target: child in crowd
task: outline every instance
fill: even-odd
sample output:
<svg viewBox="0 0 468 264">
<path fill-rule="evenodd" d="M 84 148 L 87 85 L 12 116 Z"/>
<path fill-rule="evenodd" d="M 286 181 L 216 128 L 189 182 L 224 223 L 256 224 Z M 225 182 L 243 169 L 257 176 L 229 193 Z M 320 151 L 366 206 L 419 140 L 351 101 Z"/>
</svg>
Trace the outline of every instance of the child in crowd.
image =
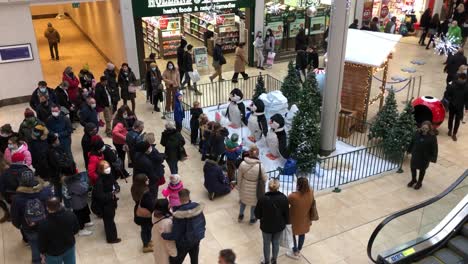
<svg viewBox="0 0 468 264">
<path fill-rule="evenodd" d="M 197 144 L 198 138 L 198 132 L 200 127 L 200 123 L 199 119 L 203 112 L 202 108 L 200 106 L 200 102 L 196 101 L 193 103 L 193 107 L 190 110 L 191 120 L 190 118 L 191 138 L 191 144 Z"/>
<path fill-rule="evenodd" d="M 206 143 L 205 132 L 207 129 L 207 125 L 209 121 L 207 115 L 203 113 L 203 114 L 200 115 L 199 120 L 199 132 L 200 138 L 199 147 L 199 151 L 202 155 L 202 160 L 203 162 L 206 158 Z"/>
<path fill-rule="evenodd" d="M 237 133 L 233 133 L 230 138 L 225 141 L 225 151 L 226 161 L 227 173 L 228 177 L 231 182 L 235 180 L 236 164 L 236 162 L 239 158 L 241 154 L 242 150 L 242 145 L 239 145 L 238 142 L 239 137 Z"/>
<path fill-rule="evenodd" d="M 174 119 L 177 131 L 180 132 L 181 132 L 182 126 L 182 122 L 185 117 L 185 112 L 182 103 L 182 91 L 181 93 L 180 91 L 176 93 L 175 98 L 174 117 Z"/>
<path fill-rule="evenodd" d="M 167 188 L 162 191 L 163 196 L 167 198 L 169 200 L 169 204 L 171 208 L 173 208 L 181 205 L 178 192 L 183 189 L 183 184 L 179 175 L 177 174 L 172 174 L 170 177 L 170 182 L 167 187 Z"/>
</svg>

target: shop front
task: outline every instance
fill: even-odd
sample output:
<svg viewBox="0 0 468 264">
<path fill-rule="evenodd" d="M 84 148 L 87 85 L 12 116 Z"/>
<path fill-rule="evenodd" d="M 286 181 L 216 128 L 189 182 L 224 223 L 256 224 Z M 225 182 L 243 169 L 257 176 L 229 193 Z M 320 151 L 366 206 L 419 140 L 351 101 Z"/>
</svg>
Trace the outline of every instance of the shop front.
<svg viewBox="0 0 468 264">
<path fill-rule="evenodd" d="M 208 57 L 212 55 L 215 39 L 221 39 L 223 52 L 227 55 L 228 62 L 230 57 L 233 61 L 234 57 L 227 54 L 235 52 L 236 43 L 242 42 L 247 43 L 253 42 L 252 37 L 248 32 L 253 32 L 255 1 L 242 0 L 132 0 L 133 7 L 138 55 L 140 59 L 140 68 L 144 68 L 143 60 L 153 52 L 159 60 L 175 60 L 182 35 L 195 49 L 195 61 L 198 66 L 206 67 L 210 64 Z M 253 54 L 250 50 L 250 45 L 246 45 L 249 49 L 248 54 L 249 62 L 253 64 Z"/>
<path fill-rule="evenodd" d="M 372 17 L 378 17 L 381 28 L 381 31 L 383 31 L 384 25 L 393 17 L 397 17 L 397 29 L 399 29 L 401 24 L 404 23 L 410 32 L 414 30 L 414 23 L 419 20 L 421 14 L 424 12 L 426 4 L 426 0 L 366 0 L 365 3 L 363 20 L 370 20 L 370 8 L 372 11 Z"/>
</svg>

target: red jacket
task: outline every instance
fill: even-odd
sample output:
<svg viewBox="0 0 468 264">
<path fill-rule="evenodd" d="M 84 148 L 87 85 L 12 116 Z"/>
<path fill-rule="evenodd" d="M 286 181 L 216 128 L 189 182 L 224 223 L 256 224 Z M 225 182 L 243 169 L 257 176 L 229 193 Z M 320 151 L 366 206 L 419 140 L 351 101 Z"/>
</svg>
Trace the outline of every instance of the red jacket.
<svg viewBox="0 0 468 264">
<path fill-rule="evenodd" d="M 112 131 L 112 139 L 114 144 L 118 144 L 121 145 L 126 144 L 126 136 L 128 132 L 125 126 L 120 122 L 118 122 L 115 126 Z"/>
<path fill-rule="evenodd" d="M 88 176 L 90 185 L 94 186 L 98 179 L 98 175 L 97 171 L 98 165 L 100 161 L 104 160 L 104 155 L 101 153 L 99 156 L 95 154 L 90 152 L 88 155 L 89 159 L 88 166 Z"/>
<path fill-rule="evenodd" d="M 62 81 L 67 81 L 69 85 L 68 91 L 68 95 L 71 102 L 76 102 L 78 95 L 78 88 L 80 83 L 79 79 L 75 76 L 72 77 L 74 78 L 69 77 L 67 74 L 63 73 Z"/>
</svg>

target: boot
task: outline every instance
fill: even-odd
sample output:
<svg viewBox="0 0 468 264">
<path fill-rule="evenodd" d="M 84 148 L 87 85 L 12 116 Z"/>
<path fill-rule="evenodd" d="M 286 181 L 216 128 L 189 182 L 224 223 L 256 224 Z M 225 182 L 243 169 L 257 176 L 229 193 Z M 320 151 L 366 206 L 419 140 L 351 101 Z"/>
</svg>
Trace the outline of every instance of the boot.
<svg viewBox="0 0 468 264">
<path fill-rule="evenodd" d="M 412 179 L 407 185 L 407 187 L 413 187 L 413 186 L 416 182 L 416 180 Z"/>
<path fill-rule="evenodd" d="M 150 246 L 150 245 L 145 246 L 147 247 L 144 246 L 142 250 L 144 254 L 145 253 L 149 253 L 153 252 L 153 248 L 151 247 Z"/>
</svg>

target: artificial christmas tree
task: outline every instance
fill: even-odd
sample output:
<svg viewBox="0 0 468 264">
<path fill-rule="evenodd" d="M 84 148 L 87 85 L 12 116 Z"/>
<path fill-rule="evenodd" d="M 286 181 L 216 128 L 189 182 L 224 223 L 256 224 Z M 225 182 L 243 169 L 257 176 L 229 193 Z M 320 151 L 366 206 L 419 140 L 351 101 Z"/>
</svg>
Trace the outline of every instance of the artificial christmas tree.
<svg viewBox="0 0 468 264">
<path fill-rule="evenodd" d="M 259 98 L 259 97 L 262 93 L 266 93 L 265 85 L 263 76 L 262 75 L 260 71 L 260 74 L 257 79 L 255 90 L 253 97 L 253 100 L 255 100 Z"/>
<path fill-rule="evenodd" d="M 383 139 L 383 148 L 385 153 L 389 160 L 399 162 L 410 144 L 414 136 L 416 129 L 416 122 L 414 118 L 412 104 L 408 103 L 396 122 L 394 124 L 387 135 Z"/>
<path fill-rule="evenodd" d="M 297 75 L 296 70 L 294 66 L 292 61 L 290 61 L 288 65 L 288 73 L 283 82 L 281 89 L 282 94 L 286 97 L 288 101 L 288 105 L 291 106 L 294 104 L 297 104 L 301 95 L 301 82 Z"/>
<path fill-rule="evenodd" d="M 379 111 L 375 120 L 370 127 L 370 132 L 368 136 L 369 140 L 374 138 L 379 139 L 383 139 L 387 136 L 390 131 L 390 129 L 394 126 L 398 119 L 397 104 L 395 98 L 395 94 L 393 90 L 389 90 L 387 97 L 385 101 L 385 104 L 380 111 Z"/>
<path fill-rule="evenodd" d="M 298 169 L 300 173 L 311 173 L 315 167 L 318 159 L 318 155 L 320 147 L 320 115 L 321 97 L 316 79 L 314 73 L 310 73 L 303 85 L 297 105 L 300 111 L 295 116 L 292 123 L 292 127 L 289 133 L 289 148 L 292 158 L 296 160 Z"/>
</svg>

